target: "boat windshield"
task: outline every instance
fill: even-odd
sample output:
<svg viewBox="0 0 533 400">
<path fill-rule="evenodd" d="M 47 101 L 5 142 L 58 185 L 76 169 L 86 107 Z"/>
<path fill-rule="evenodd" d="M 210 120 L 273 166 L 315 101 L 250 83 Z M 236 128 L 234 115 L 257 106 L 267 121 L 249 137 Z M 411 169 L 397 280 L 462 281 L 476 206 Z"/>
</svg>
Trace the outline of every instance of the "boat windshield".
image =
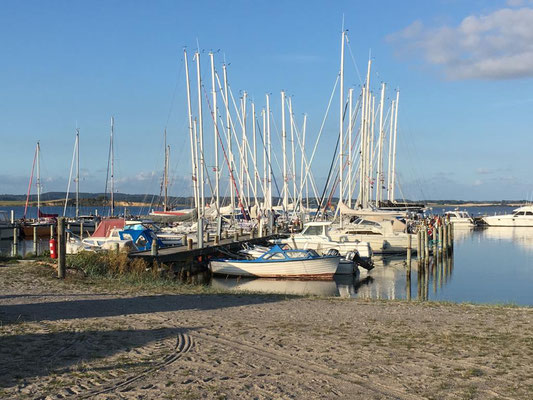
<svg viewBox="0 0 533 400">
<path fill-rule="evenodd" d="M 322 230 L 323 232 L 322 226 L 319 226 L 313 225 L 307 227 L 302 234 L 307 235 L 322 235 Z"/>
</svg>

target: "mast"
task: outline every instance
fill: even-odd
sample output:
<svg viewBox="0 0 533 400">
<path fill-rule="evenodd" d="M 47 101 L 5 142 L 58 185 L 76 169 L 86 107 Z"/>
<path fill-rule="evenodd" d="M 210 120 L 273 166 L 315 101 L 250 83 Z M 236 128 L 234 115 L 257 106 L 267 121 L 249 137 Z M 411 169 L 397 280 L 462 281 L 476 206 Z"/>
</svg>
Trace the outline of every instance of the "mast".
<svg viewBox="0 0 533 400">
<path fill-rule="evenodd" d="M 40 209 L 40 197 L 41 193 L 40 172 L 40 143 L 38 140 L 37 145 L 37 179 L 36 183 L 37 189 L 37 217 L 39 220 L 41 214 Z"/>
<path fill-rule="evenodd" d="M 371 59 L 368 59 L 368 64 L 366 80 L 365 103 L 365 124 L 364 128 L 365 132 L 365 139 L 364 143 L 365 149 L 364 151 L 365 155 L 364 178 L 364 182 L 363 184 L 364 188 L 363 199 L 363 209 L 368 207 L 369 192 L 370 178 L 369 180 L 370 164 L 370 156 L 371 158 L 370 149 L 371 132 L 370 128 L 371 108 L 372 105 L 371 100 L 370 79 L 371 63 Z"/>
<path fill-rule="evenodd" d="M 281 90 L 281 103 L 282 109 L 281 107 L 282 115 L 282 143 L 283 165 L 283 206 L 285 213 L 288 213 L 288 193 L 287 170 L 286 147 L 286 134 L 285 111 L 285 92 Z"/>
<path fill-rule="evenodd" d="M 257 200 L 257 192 L 258 170 L 258 164 L 257 155 L 256 132 L 256 119 L 255 106 L 254 102 L 251 103 L 252 111 L 252 128 L 253 146 L 254 168 L 254 196 L 255 200 L 254 204 L 257 205 L 258 201 Z"/>
<path fill-rule="evenodd" d="M 366 99 L 366 89 L 363 85 L 361 96 L 361 117 L 360 140 L 359 151 L 360 155 L 359 170 L 359 193 L 357 202 L 359 206 L 363 207 L 364 186 L 364 176 L 365 154 L 365 121 Z"/>
<path fill-rule="evenodd" d="M 227 69 L 225 63 L 223 66 L 224 92 L 224 98 L 226 113 L 226 127 L 228 150 L 228 156 L 229 160 L 228 162 L 230 171 L 230 180 L 232 179 L 233 159 L 232 147 L 231 130 L 231 123 L 229 107 L 228 88 Z M 231 213 L 232 223 L 235 217 L 234 213 L 235 203 L 235 194 L 233 185 L 230 181 L 230 197 Z"/>
<path fill-rule="evenodd" d="M 266 120 L 266 113 L 265 109 L 262 109 L 263 143 L 263 180 L 264 184 L 263 189 L 263 211 L 267 209 L 267 197 L 268 189 L 267 168 L 268 163 L 267 160 L 267 155 Z"/>
<path fill-rule="evenodd" d="M 110 164 L 111 180 L 111 184 L 110 188 L 111 192 L 111 216 L 114 216 L 114 161 L 114 145 L 113 141 L 114 131 L 114 117 L 111 117 L 111 124 L 110 145 Z"/>
<path fill-rule="evenodd" d="M 188 120 L 190 140 L 191 156 L 191 167 L 193 186 L 193 191 L 195 207 L 198 214 L 199 214 L 198 194 L 197 177 L 197 169 L 195 151 L 195 144 L 193 126 L 191 94 L 187 54 L 186 50 L 184 48 L 184 58 L 186 81 L 187 98 L 188 112 Z"/>
<path fill-rule="evenodd" d="M 243 186 L 242 191 L 242 198 L 245 194 L 244 190 L 246 186 L 246 195 L 247 204 L 250 205 L 250 197 L 249 195 L 250 187 L 247 179 L 245 179 L 245 173 L 248 173 L 247 156 L 246 148 L 247 148 L 246 113 L 247 95 L 245 90 L 241 101 L 242 123 L 242 147 L 240 153 L 241 157 L 241 161 L 240 165 L 241 167 L 241 171 L 240 178 Z"/>
<path fill-rule="evenodd" d="M 290 122 L 291 148 L 292 146 L 292 170 L 293 192 L 293 211 L 296 211 L 296 201 L 297 197 L 296 184 L 296 168 L 294 136 L 294 119 L 292 107 L 292 99 L 290 96 L 288 99 L 289 106 Z"/>
<path fill-rule="evenodd" d="M 303 126 L 302 131 L 302 153 L 300 169 L 300 211 L 303 215 L 304 210 L 303 205 L 304 181 L 303 182 L 304 173 L 305 148 L 306 134 L 307 114 L 304 114 Z"/>
<path fill-rule="evenodd" d="M 267 145 L 267 157 L 268 171 L 267 175 L 268 179 L 268 191 L 267 195 L 268 201 L 268 209 L 271 210 L 272 208 L 272 174 L 271 151 L 271 141 L 270 118 L 270 99 L 268 93 L 266 96 L 266 123 L 267 131 L 266 129 Z"/>
<path fill-rule="evenodd" d="M 165 152 L 164 165 L 164 175 L 163 179 L 164 191 L 164 198 L 163 211 L 168 211 L 168 171 L 169 159 L 168 161 L 169 154 L 169 150 L 167 147 L 167 134 L 166 129 L 165 127 L 164 134 L 164 148 Z"/>
<path fill-rule="evenodd" d="M 79 128 L 77 128 L 76 131 L 76 163 L 77 161 L 76 168 L 76 208 L 75 215 L 77 219 L 79 216 L 79 178 L 80 168 L 79 147 L 80 146 L 79 139 Z"/>
<path fill-rule="evenodd" d="M 397 131 L 398 108 L 399 102 L 399 90 L 397 91 L 396 102 L 394 121 L 394 131 L 393 154 L 392 166 L 391 187 L 391 201 L 395 202 L 395 178 L 396 172 L 395 168 L 396 162 L 396 153 Z"/>
<path fill-rule="evenodd" d="M 352 195 L 352 142 L 353 120 L 353 88 L 349 88 L 349 124 L 348 133 L 349 137 L 348 142 L 348 193 L 347 195 L 348 207 L 351 207 Z"/>
<path fill-rule="evenodd" d="M 219 170 L 218 137 L 217 110 L 217 97 L 215 83 L 215 76 L 214 55 L 211 51 L 209 54 L 211 63 L 211 72 L 212 94 L 213 109 L 212 110 L 213 120 L 214 138 L 215 160 L 215 165 L 214 169 L 215 175 L 215 197 L 216 211 L 218 217 L 220 214 L 220 202 L 219 195 L 220 197 L 219 182 L 220 177 Z"/>
<path fill-rule="evenodd" d="M 202 105 L 201 80 L 200 57 L 200 53 L 196 51 L 195 55 L 197 67 L 197 79 L 198 101 L 198 124 L 199 146 L 199 153 L 200 161 L 199 176 L 200 192 L 199 217 L 203 218 L 204 214 L 205 201 L 204 198 L 204 170 L 205 164 L 203 142 L 203 120 Z"/>
<path fill-rule="evenodd" d="M 389 145 L 388 164 L 387 187 L 387 192 L 388 190 L 387 197 L 388 201 L 391 201 L 391 171 L 392 167 L 393 139 L 394 114 L 395 104 L 395 100 L 393 100 L 391 107 L 389 133 Z"/>
<path fill-rule="evenodd" d="M 384 130 L 383 120 L 384 104 L 385 86 L 385 82 L 382 82 L 380 103 L 379 126 L 378 151 L 377 173 L 376 178 L 376 196 L 375 201 L 377 206 L 379 207 L 379 204 L 382 200 L 382 178 L 383 170 L 382 172 L 383 164 L 383 143 L 384 135 L 383 128 Z"/>
<path fill-rule="evenodd" d="M 339 102 L 339 134 L 340 136 L 339 140 L 340 144 L 339 153 L 339 203 L 342 203 L 344 198 L 343 177 L 343 153 L 344 149 L 343 147 L 344 141 L 343 132 L 344 120 L 343 122 L 344 100 L 344 59 L 345 37 L 346 33 L 343 29 L 342 36 L 341 48 L 340 71 L 340 80 L 339 91 L 340 95 Z M 342 226 L 342 217 L 341 219 L 341 228 Z"/>
</svg>

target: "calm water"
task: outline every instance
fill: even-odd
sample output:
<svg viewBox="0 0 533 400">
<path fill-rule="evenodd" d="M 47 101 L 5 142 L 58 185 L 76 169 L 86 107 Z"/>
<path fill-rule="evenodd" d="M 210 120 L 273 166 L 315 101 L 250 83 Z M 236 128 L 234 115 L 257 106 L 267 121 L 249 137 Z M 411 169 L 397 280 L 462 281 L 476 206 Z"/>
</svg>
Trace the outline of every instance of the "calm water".
<svg viewBox="0 0 533 400">
<path fill-rule="evenodd" d="M 416 257 L 413 261 L 410 277 L 406 272 L 406 263 L 404 257 L 386 258 L 375 257 L 375 268 L 366 276 L 340 277 L 332 281 L 299 281 L 287 280 L 214 278 L 208 283 L 214 287 L 244 291 L 257 291 L 273 293 L 351 297 L 357 298 L 398 299 L 420 299 L 483 303 L 510 303 L 533 306 L 533 228 L 508 228 L 491 227 L 482 229 L 455 229 L 455 245 L 454 252 L 450 257 L 435 261 L 431 260 L 427 272 L 420 273 Z M 473 215 L 509 212 L 509 207 L 474 207 L 466 209 Z M 12 250 L 11 241 L 0 241 L 0 253 L 9 254 Z M 33 251 L 33 242 L 27 241 L 19 245 L 18 252 Z M 45 239 L 39 245 L 41 249 L 48 249 L 48 243 Z M 442 212 L 442 208 L 438 209 L 434 208 L 433 212 Z"/>
</svg>

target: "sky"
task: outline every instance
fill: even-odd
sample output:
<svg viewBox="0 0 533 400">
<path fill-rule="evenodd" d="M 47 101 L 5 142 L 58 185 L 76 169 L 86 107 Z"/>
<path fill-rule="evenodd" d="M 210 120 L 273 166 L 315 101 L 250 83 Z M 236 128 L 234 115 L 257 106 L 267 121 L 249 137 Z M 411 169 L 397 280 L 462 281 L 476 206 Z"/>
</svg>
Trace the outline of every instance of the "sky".
<svg viewBox="0 0 533 400">
<path fill-rule="evenodd" d="M 183 49 L 188 50 L 192 84 L 196 85 L 193 53 L 199 49 L 205 88 L 210 91 L 209 52 L 214 52 L 217 72 L 221 74 L 224 61 L 227 65 L 230 86 L 237 102 L 244 90 L 259 110 L 265 106 L 265 94 L 271 94 L 273 124 L 280 129 L 280 90 L 290 95 L 298 127 L 307 114 L 307 141 L 315 143 L 339 69 L 342 25 L 349 36 L 345 59 L 345 86 L 360 91 L 369 57 L 372 61 L 371 88 L 377 94 L 382 81 L 387 84 L 387 102 L 400 90 L 397 162 L 399 197 L 421 200 L 437 199 L 486 200 L 533 199 L 533 178 L 531 174 L 533 83 L 533 0 L 463 0 L 303 1 L 52 1 L 1 1 L 0 42 L 2 53 L 0 68 L 0 194 L 23 194 L 27 191 L 36 141 L 41 144 L 41 175 L 43 191 L 63 191 L 67 189 L 76 128 L 80 129 L 80 192 L 101 192 L 105 189 L 111 116 L 115 121 L 116 190 L 125 193 L 159 193 L 164 159 L 163 133 L 166 128 L 171 154 L 171 195 L 190 195 L 191 175 Z M 338 134 L 338 93 L 334 98 L 312 167 L 318 187 L 325 181 Z M 205 151 L 212 149 L 213 127 L 205 121 L 210 116 L 207 102 L 204 106 Z"/>
</svg>

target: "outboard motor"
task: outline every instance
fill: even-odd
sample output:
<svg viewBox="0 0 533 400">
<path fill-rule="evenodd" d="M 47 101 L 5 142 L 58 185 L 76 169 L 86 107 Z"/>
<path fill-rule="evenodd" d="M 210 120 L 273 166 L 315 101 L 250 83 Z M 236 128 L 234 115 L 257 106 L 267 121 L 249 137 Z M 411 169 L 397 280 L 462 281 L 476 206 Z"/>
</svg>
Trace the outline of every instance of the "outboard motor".
<svg viewBox="0 0 533 400">
<path fill-rule="evenodd" d="M 340 256 L 340 252 L 336 249 L 332 249 L 334 248 L 327 250 L 326 256 Z"/>
<path fill-rule="evenodd" d="M 357 251 L 349 251 L 346 255 L 345 259 L 349 261 L 354 261 L 355 257 L 357 253 Z"/>
</svg>

